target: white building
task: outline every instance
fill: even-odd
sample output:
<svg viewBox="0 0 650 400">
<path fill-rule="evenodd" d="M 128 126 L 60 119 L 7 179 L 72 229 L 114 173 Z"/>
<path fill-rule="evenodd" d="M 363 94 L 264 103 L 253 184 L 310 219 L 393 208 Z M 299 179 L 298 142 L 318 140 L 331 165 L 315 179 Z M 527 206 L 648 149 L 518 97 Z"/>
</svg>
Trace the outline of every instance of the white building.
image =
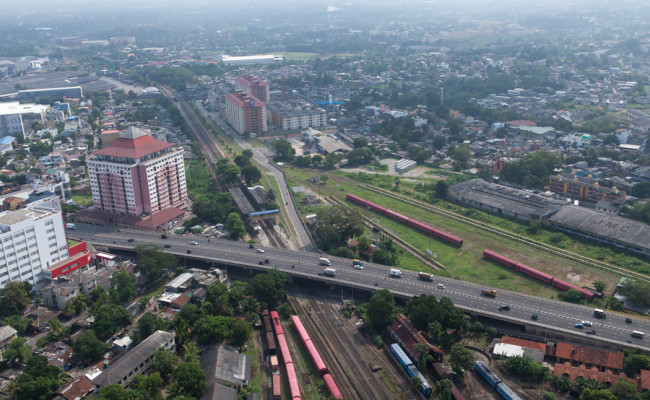
<svg viewBox="0 0 650 400">
<path fill-rule="evenodd" d="M 8 281 L 27 281 L 37 289 L 45 284 L 42 274 L 42 269 L 69 257 L 67 242 L 59 197 L 50 197 L 28 204 L 27 208 L 14 211 L 5 211 L 0 214 L 0 288 L 4 287 Z"/>
<path fill-rule="evenodd" d="M 245 65 L 266 64 L 279 63 L 284 62 L 284 56 L 268 55 L 239 56 L 232 56 L 222 55 L 222 62 L 226 65 Z"/>
<path fill-rule="evenodd" d="M 24 131 L 23 119 L 26 117 L 32 117 L 43 122 L 45 121 L 49 105 L 29 104 L 21 104 L 18 102 L 8 102 L 6 103 L 0 103 L 0 137 L 5 136 L 10 136 L 16 134 L 20 134 L 24 137 L 25 132 Z"/>
</svg>

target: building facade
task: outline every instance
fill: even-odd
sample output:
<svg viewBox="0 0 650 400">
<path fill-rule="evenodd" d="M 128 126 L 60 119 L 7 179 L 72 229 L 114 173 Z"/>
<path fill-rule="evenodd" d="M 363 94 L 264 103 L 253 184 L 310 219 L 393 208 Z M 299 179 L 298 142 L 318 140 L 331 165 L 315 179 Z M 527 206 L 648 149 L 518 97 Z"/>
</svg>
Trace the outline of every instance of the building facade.
<svg viewBox="0 0 650 400">
<path fill-rule="evenodd" d="M 0 137 L 5 136 L 9 136 L 19 134 L 23 136 L 25 135 L 23 122 L 24 118 L 28 118 L 44 122 L 46 117 L 49 106 L 45 105 L 31 104 L 21 104 L 18 102 L 10 102 L 6 103 L 0 103 Z"/>
<path fill-rule="evenodd" d="M 154 214 L 167 208 L 184 206 L 188 199 L 182 149 L 175 148 L 173 144 L 158 141 L 140 129 L 131 127 L 125 131 L 111 145 L 93 153 L 93 157 L 87 161 L 93 199 L 96 209 L 115 214 L 139 216 L 147 214 Z"/>
<path fill-rule="evenodd" d="M 265 64 L 280 63 L 284 62 L 284 56 L 270 55 L 264 55 L 242 56 L 229 56 L 225 55 L 221 57 L 224 65 L 229 66 L 246 65 Z"/>
<path fill-rule="evenodd" d="M 327 114 L 325 110 L 321 109 L 312 109 L 308 110 L 294 109 L 278 102 L 272 102 L 267 108 L 271 124 L 281 130 L 295 130 L 321 127 L 327 125 Z"/>
<path fill-rule="evenodd" d="M 626 192 L 615 188 L 600 186 L 595 179 L 579 177 L 572 175 L 558 175 L 550 177 L 550 190 L 555 193 L 562 194 L 572 199 L 588 201 L 594 203 L 601 201 L 605 201 L 620 204 L 626 200 Z"/>
<path fill-rule="evenodd" d="M 225 114 L 226 121 L 240 134 L 254 134 L 259 135 L 265 133 L 267 130 L 266 104 L 262 101 L 255 97 L 247 94 L 241 91 L 236 91 L 235 93 L 227 95 L 225 101 L 226 101 Z"/>
<path fill-rule="evenodd" d="M 241 91 L 245 93 L 263 101 L 267 103 L 270 101 L 270 95 L 269 86 L 268 82 L 256 77 L 246 74 L 236 78 L 234 82 L 236 91 Z"/>
<path fill-rule="evenodd" d="M 66 235 L 59 197 L 50 197 L 29 204 L 23 209 L 12 211 L 5 211 L 0 214 L 0 288 L 4 287 L 9 281 L 27 281 L 37 289 L 45 284 L 42 271 L 54 264 L 69 257 Z"/>
</svg>

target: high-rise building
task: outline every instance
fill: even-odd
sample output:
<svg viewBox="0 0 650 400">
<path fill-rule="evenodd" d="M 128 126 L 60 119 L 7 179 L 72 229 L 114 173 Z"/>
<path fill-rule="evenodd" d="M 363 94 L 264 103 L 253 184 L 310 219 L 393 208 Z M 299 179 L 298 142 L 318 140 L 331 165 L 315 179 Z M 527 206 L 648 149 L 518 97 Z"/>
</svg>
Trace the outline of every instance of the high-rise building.
<svg viewBox="0 0 650 400">
<path fill-rule="evenodd" d="M 29 203 L 26 208 L 14 211 L 5 211 L 0 213 L 0 288 L 4 287 L 9 281 L 23 281 L 31 283 L 35 288 L 39 288 L 45 284 L 43 270 L 69 257 L 68 247 L 59 198 L 55 196 Z"/>
<path fill-rule="evenodd" d="M 254 96 L 246 94 L 241 91 L 236 91 L 235 93 L 226 95 L 225 119 L 239 134 L 261 134 L 267 131 L 267 122 L 266 107 L 265 103 Z"/>
<path fill-rule="evenodd" d="M 156 140 L 147 133 L 137 128 L 131 127 L 126 130 L 109 146 L 95 152 L 87 163 L 95 209 L 112 214 L 139 216 L 152 215 L 169 208 L 185 206 L 188 199 L 182 149 L 178 149 L 172 144 Z"/>
<path fill-rule="evenodd" d="M 261 100 L 266 103 L 270 102 L 270 97 L 269 86 L 268 82 L 253 76 L 246 74 L 236 78 L 234 83 L 235 83 L 235 91 L 241 91 L 256 98 Z"/>
</svg>

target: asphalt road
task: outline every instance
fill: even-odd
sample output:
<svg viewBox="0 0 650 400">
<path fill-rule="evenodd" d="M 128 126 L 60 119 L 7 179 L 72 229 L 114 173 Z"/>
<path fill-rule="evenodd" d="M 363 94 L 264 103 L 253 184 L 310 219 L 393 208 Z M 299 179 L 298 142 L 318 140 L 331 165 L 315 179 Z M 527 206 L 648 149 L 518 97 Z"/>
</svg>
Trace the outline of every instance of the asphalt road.
<svg viewBox="0 0 650 400">
<path fill-rule="evenodd" d="M 634 317 L 631 324 L 625 323 L 625 316 L 610 312 L 605 320 L 595 319 L 593 315 L 594 308 L 541 298 L 500 289 L 496 298 L 481 296 L 482 285 L 435 276 L 434 282 L 419 280 L 415 271 L 402 270 L 402 278 L 389 277 L 390 267 L 372 263 L 364 263 L 364 270 L 355 269 L 349 259 L 328 256 L 336 273 L 335 277 L 322 276 L 325 266 L 319 264 L 320 255 L 316 253 L 275 248 L 263 248 L 263 254 L 245 244 L 226 240 L 189 236 L 169 235 L 167 239 L 161 239 L 160 235 L 136 231 L 117 231 L 111 228 L 79 224 L 78 229 L 68 232 L 70 237 L 86 240 L 91 243 L 115 248 L 130 249 L 139 244 L 153 244 L 163 247 L 164 251 L 180 256 L 217 261 L 224 264 L 265 269 L 273 267 L 290 274 L 324 282 L 330 280 L 337 284 L 373 290 L 385 287 L 397 295 L 414 296 L 422 294 L 432 294 L 439 298 L 443 296 L 449 297 L 456 305 L 467 310 L 510 321 L 535 325 L 550 330 L 587 336 L 585 331 L 595 329 L 597 334 L 590 337 L 595 340 L 604 340 L 629 346 L 636 346 L 650 350 L 647 340 L 630 337 L 632 330 L 650 333 L 650 321 Z M 592 321 L 593 326 L 578 330 L 574 325 L 584 320 Z M 497 311 L 501 304 L 511 305 L 510 311 Z M 530 321 L 533 314 L 538 314 L 538 321 Z M 191 245 L 190 241 L 196 241 L 197 245 Z M 444 285 L 444 289 L 438 288 L 438 284 Z"/>
<path fill-rule="evenodd" d="M 277 182 L 280 191 L 278 200 L 285 204 L 286 213 L 293 226 L 297 236 L 296 244 L 303 250 L 308 251 L 315 251 L 309 233 L 302 223 L 302 220 L 294 201 L 282 170 L 275 164 L 269 161 L 273 155 L 273 151 L 267 147 L 261 148 L 254 148 L 249 144 L 223 120 L 217 113 L 207 111 L 200 103 L 196 103 L 202 112 L 214 120 L 223 131 L 234 139 L 236 143 L 245 149 L 249 149 L 253 151 L 253 158 L 257 162 L 265 169 L 271 172 Z"/>
</svg>

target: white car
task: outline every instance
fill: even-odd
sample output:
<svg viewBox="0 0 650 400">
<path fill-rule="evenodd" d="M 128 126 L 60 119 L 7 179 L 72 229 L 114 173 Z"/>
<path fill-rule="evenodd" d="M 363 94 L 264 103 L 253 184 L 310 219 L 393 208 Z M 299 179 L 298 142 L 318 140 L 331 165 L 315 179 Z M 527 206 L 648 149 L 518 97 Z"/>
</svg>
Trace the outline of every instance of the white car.
<svg viewBox="0 0 650 400">
<path fill-rule="evenodd" d="M 262 249 L 258 249 L 260 248 L 256 249 L 256 252 L 259 253 L 264 253 L 264 250 Z"/>
<path fill-rule="evenodd" d="M 359 270 L 363 270 L 365 268 L 361 265 L 356 264 L 352 266 L 354 267 L 354 268 Z"/>
<path fill-rule="evenodd" d="M 592 326 L 592 323 L 589 321 L 581 321 L 581 323 L 583 326 L 590 327 Z"/>
<path fill-rule="evenodd" d="M 192 245 L 196 245 L 199 243 L 195 241 L 192 241 L 188 244 Z"/>
</svg>

